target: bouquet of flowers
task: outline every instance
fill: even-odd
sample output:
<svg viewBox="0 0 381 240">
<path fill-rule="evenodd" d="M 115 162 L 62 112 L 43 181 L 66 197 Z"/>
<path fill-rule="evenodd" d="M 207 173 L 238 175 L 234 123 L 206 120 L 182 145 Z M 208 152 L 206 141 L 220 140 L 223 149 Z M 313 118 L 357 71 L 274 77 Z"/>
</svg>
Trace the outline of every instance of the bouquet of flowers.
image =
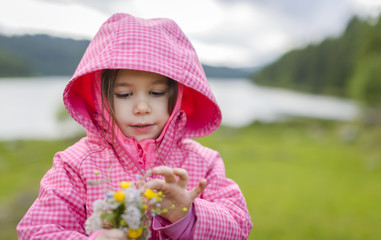
<svg viewBox="0 0 381 240">
<path fill-rule="evenodd" d="M 86 220 L 85 227 L 86 233 L 90 234 L 100 229 L 108 229 L 117 228 L 125 231 L 129 239 L 148 239 L 151 235 L 149 228 L 151 222 L 150 221 L 149 216 L 155 217 L 154 216 L 168 211 L 168 209 L 161 209 L 160 203 L 163 197 L 166 197 L 160 192 L 156 192 L 150 189 L 142 190 L 138 188 L 132 182 L 120 182 L 120 190 L 106 190 L 104 199 L 96 200 L 93 204 L 93 214 Z M 90 184 L 97 185 L 106 181 L 111 185 L 109 178 L 106 176 L 104 180 L 98 180 L 98 182 L 90 182 Z M 99 175 L 98 170 L 94 174 Z M 150 175 L 149 170 L 147 175 Z"/>
</svg>

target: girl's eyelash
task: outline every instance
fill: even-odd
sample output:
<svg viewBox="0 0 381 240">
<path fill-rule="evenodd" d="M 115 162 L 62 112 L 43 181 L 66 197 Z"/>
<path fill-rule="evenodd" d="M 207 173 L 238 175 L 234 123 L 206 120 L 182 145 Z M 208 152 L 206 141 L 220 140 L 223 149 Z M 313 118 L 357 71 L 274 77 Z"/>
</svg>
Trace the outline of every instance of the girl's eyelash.
<svg viewBox="0 0 381 240">
<path fill-rule="evenodd" d="M 121 98 L 126 98 L 132 95 L 132 93 L 115 93 L 116 97 Z"/>
<path fill-rule="evenodd" d="M 157 97 L 165 95 L 167 91 L 165 90 L 163 91 L 150 91 L 149 94 L 153 96 L 157 96 Z M 133 95 L 133 93 L 115 93 L 115 96 L 119 98 L 127 98 Z"/>
<path fill-rule="evenodd" d="M 151 94 L 154 96 L 162 96 L 166 94 L 166 91 L 150 91 L 150 95 Z"/>
</svg>

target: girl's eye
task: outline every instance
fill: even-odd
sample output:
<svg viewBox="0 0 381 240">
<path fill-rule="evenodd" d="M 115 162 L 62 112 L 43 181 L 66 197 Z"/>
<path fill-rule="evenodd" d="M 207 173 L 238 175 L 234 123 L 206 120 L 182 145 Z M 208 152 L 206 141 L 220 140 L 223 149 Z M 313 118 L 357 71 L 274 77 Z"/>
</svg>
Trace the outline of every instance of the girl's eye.
<svg viewBox="0 0 381 240">
<path fill-rule="evenodd" d="M 119 98 L 126 98 L 131 96 L 133 94 L 131 93 L 115 93 L 116 97 Z"/>
<path fill-rule="evenodd" d="M 162 96 L 166 94 L 166 91 L 150 91 L 150 94 L 154 96 Z"/>
</svg>

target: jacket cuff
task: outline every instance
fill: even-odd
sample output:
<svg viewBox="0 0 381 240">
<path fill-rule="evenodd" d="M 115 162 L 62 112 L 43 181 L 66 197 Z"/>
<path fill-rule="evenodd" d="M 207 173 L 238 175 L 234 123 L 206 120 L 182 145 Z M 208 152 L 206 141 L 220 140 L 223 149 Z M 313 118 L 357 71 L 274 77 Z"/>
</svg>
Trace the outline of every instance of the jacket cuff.
<svg viewBox="0 0 381 240">
<path fill-rule="evenodd" d="M 182 218 L 175 222 L 171 224 L 170 222 L 163 218 L 159 216 L 155 216 L 153 220 L 153 226 L 152 224 L 153 230 L 159 231 L 163 233 L 167 236 L 172 239 L 193 239 L 193 235 L 194 227 L 196 220 L 196 219 L 193 208 L 193 203 L 187 214 Z"/>
</svg>

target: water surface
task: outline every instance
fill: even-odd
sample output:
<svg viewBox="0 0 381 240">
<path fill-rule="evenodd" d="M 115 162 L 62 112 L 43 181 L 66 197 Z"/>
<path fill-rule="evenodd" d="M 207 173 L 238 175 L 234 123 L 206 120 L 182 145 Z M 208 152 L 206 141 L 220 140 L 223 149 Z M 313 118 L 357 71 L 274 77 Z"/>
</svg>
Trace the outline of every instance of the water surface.
<svg viewBox="0 0 381 240">
<path fill-rule="evenodd" d="M 288 116 L 302 116 L 326 119 L 351 120 L 358 114 L 358 110 L 354 103 L 350 101 L 336 98 L 303 94 L 291 91 L 257 86 L 245 79 L 234 79 L 226 80 L 210 79 L 210 84 L 215 94 L 223 114 L 223 124 L 237 127 L 244 126 L 255 120 L 268 122 L 277 121 Z M 73 120 L 62 122 L 57 121 L 57 112 L 64 107 L 62 97 L 63 90 L 70 77 L 37 77 L 35 78 L 12 78 L 0 80 L 0 140 L 17 139 L 50 139 L 68 137 L 83 129 Z"/>
</svg>

